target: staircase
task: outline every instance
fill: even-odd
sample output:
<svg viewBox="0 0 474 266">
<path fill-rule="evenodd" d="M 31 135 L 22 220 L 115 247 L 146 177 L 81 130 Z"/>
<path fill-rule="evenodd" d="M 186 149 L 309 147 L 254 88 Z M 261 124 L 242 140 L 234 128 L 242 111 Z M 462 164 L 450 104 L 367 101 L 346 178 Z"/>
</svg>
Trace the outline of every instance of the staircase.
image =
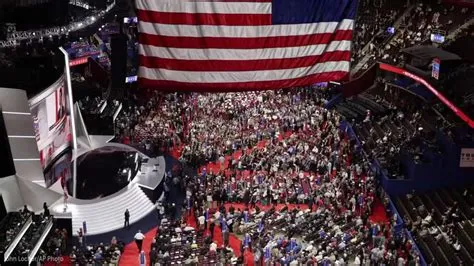
<svg viewBox="0 0 474 266">
<path fill-rule="evenodd" d="M 78 229 L 83 227 L 83 221 L 86 221 L 87 235 L 94 235 L 108 232 L 122 228 L 124 224 L 124 215 L 125 209 L 128 209 L 130 213 L 130 224 L 131 224 L 140 220 L 155 209 L 153 204 L 137 184 L 133 184 L 129 189 L 115 197 L 108 198 L 104 200 L 88 204 L 87 203 L 79 204 L 68 204 L 68 208 L 71 209 L 72 215 L 72 220 L 73 234 L 77 235 Z"/>
</svg>

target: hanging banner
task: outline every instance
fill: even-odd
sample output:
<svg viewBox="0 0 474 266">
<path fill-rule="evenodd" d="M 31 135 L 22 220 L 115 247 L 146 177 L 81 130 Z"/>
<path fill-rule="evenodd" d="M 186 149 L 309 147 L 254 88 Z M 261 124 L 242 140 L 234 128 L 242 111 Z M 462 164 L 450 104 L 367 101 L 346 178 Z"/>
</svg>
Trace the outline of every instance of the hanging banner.
<svg viewBox="0 0 474 266">
<path fill-rule="evenodd" d="M 70 67 L 76 66 L 79 65 L 86 64 L 88 61 L 89 56 L 84 56 L 86 57 L 83 57 L 71 60 L 69 62 Z"/>
<path fill-rule="evenodd" d="M 455 113 L 458 117 L 464 121 L 472 128 L 474 128 L 474 121 L 469 117 L 461 110 L 451 102 L 443 95 L 432 86 L 428 82 L 422 78 L 403 69 L 398 67 L 382 63 L 379 63 L 379 68 L 383 70 L 395 73 L 401 75 L 403 75 L 416 81 L 423 85 L 429 90 L 442 102 Z"/>
<path fill-rule="evenodd" d="M 444 0 L 442 1 L 446 4 L 449 4 L 456 5 L 464 7 L 474 7 L 474 0 Z"/>
<path fill-rule="evenodd" d="M 467 167 L 474 167 L 474 148 L 463 148 L 461 149 L 460 160 L 460 167 L 464 168 Z"/>
</svg>

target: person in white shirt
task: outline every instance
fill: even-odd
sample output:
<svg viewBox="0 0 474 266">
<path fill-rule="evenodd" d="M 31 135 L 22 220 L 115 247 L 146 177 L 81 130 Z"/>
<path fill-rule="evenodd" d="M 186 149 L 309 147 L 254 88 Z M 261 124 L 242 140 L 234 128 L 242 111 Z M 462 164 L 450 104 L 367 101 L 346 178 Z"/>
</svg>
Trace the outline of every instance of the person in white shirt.
<svg viewBox="0 0 474 266">
<path fill-rule="evenodd" d="M 200 230 L 204 230 L 205 222 L 205 217 L 206 216 L 202 215 L 198 217 L 199 224 L 200 228 Z"/>
<path fill-rule="evenodd" d="M 361 265 L 361 261 L 359 257 L 360 256 L 356 256 L 354 260 L 353 265 Z"/>
<path fill-rule="evenodd" d="M 217 248 L 217 244 L 213 242 L 210 244 L 210 251 L 212 252 L 216 252 Z"/>
<path fill-rule="evenodd" d="M 405 261 L 403 257 L 400 256 L 397 261 L 397 265 L 400 266 L 401 266 L 405 265 Z"/>
<path fill-rule="evenodd" d="M 460 251 L 461 247 L 461 245 L 460 245 L 458 240 L 455 240 L 457 241 L 453 244 L 453 248 L 457 251 Z"/>
<path fill-rule="evenodd" d="M 428 225 L 430 224 L 432 220 L 432 216 L 429 214 L 422 220 L 422 224 L 424 225 Z"/>
<path fill-rule="evenodd" d="M 163 217 L 165 209 L 164 211 L 164 207 L 160 201 L 158 201 L 156 205 L 157 210 L 161 218 L 162 217 Z"/>
<path fill-rule="evenodd" d="M 145 237 L 146 236 L 141 233 L 141 230 L 137 230 L 139 231 L 135 234 L 134 238 L 138 248 L 139 252 L 143 251 L 142 250 L 142 246 L 143 240 Z"/>
</svg>

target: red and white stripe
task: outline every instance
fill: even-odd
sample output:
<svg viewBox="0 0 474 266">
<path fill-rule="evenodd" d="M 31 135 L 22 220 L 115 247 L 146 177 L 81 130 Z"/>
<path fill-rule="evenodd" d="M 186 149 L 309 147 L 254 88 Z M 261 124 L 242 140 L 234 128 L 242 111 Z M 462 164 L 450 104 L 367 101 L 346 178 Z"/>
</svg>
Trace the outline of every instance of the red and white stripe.
<svg viewBox="0 0 474 266">
<path fill-rule="evenodd" d="M 347 76 L 349 68 L 352 33 L 354 21 L 349 19 L 338 22 L 328 22 L 286 25 L 271 25 L 272 0 L 244 0 L 198 1 L 163 0 L 137 0 L 140 37 L 139 54 L 140 58 L 139 81 L 142 86 L 149 87 L 216 90 L 221 89 L 270 89 L 305 85 L 321 81 L 338 80 Z"/>
</svg>

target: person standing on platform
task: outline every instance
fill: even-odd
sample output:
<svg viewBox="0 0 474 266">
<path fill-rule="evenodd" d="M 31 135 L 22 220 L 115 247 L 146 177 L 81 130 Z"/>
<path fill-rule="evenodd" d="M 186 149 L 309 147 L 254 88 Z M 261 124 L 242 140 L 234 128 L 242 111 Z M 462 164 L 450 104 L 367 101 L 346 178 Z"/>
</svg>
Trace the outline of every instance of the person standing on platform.
<svg viewBox="0 0 474 266">
<path fill-rule="evenodd" d="M 128 209 L 127 208 L 124 214 L 124 228 L 129 228 L 130 226 L 129 220 L 130 218 L 130 214 Z"/>
<path fill-rule="evenodd" d="M 48 217 L 50 216 L 50 212 L 46 202 L 44 202 L 43 204 L 44 214 L 43 212 L 44 216 L 44 217 Z"/>
<path fill-rule="evenodd" d="M 77 231 L 78 235 L 78 238 L 79 246 L 81 246 L 82 248 L 83 244 L 83 229 L 81 228 L 80 227 L 78 233 Z"/>
<path fill-rule="evenodd" d="M 139 255 L 139 264 L 140 266 L 144 266 L 148 265 L 146 263 L 146 259 L 145 252 L 143 251 L 141 251 Z"/>
<path fill-rule="evenodd" d="M 64 205 L 63 212 L 66 212 L 67 210 L 67 206 L 68 194 L 66 189 L 63 189 L 64 201 Z"/>
<path fill-rule="evenodd" d="M 142 246 L 143 240 L 145 237 L 146 236 L 141 233 L 141 230 L 137 230 L 139 231 L 135 234 L 134 238 L 138 248 L 139 252 L 142 251 Z"/>
</svg>

